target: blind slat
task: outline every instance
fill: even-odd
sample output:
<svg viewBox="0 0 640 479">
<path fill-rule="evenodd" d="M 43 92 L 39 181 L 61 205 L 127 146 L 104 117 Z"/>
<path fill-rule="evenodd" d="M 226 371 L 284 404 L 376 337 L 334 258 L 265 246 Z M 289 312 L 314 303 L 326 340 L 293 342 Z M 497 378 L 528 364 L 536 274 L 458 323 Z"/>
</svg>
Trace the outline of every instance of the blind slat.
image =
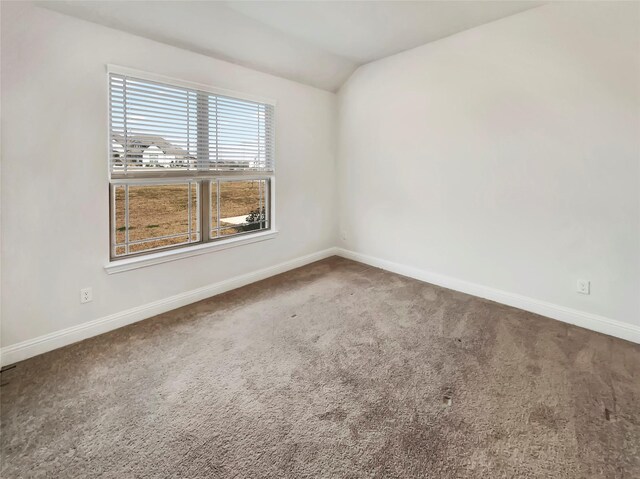
<svg viewBox="0 0 640 479">
<path fill-rule="evenodd" d="M 123 174 L 133 174 L 141 172 L 148 174 L 193 170 L 200 172 L 213 171 L 274 171 L 274 135 L 273 126 L 274 108 L 269 104 L 214 94 L 203 91 L 140 79 L 121 74 L 111 73 L 109 82 L 110 94 L 110 168 L 112 173 Z"/>
</svg>

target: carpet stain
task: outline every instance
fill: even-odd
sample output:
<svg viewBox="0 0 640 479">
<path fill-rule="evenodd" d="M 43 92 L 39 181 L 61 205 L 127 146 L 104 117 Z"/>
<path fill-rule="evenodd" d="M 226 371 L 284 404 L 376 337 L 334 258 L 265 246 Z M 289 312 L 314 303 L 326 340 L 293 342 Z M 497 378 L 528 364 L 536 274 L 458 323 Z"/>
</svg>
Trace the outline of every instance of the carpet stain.
<svg viewBox="0 0 640 479">
<path fill-rule="evenodd" d="M 318 415 L 318 419 L 323 420 L 339 421 L 343 421 L 347 417 L 347 413 L 341 408 L 337 408 Z"/>
<path fill-rule="evenodd" d="M 548 428 L 556 430 L 561 427 L 564 427 L 566 422 L 562 418 L 558 416 L 553 408 L 544 404 L 537 404 L 532 408 L 528 419 L 530 423 L 539 424 Z"/>
</svg>

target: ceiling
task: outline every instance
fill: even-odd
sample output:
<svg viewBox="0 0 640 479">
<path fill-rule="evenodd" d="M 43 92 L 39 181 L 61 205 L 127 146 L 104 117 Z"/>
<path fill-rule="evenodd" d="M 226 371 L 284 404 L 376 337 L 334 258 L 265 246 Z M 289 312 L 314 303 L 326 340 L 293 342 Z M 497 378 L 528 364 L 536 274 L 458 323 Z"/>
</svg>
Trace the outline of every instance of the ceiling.
<svg viewBox="0 0 640 479">
<path fill-rule="evenodd" d="M 81 1 L 36 1 L 40 6 L 86 20 L 259 70 L 330 91 L 336 91 L 360 65 L 433 41 L 476 26 L 542 5 L 541 1 L 262 1 Z"/>
</svg>

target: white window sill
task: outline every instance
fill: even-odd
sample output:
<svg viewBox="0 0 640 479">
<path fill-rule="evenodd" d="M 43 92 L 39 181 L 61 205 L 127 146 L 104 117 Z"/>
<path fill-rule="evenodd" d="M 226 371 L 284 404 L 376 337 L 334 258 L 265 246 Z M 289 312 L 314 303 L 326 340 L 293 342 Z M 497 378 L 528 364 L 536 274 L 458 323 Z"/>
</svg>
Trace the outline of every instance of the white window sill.
<svg viewBox="0 0 640 479">
<path fill-rule="evenodd" d="M 267 240 L 275 238 L 278 232 L 273 230 L 262 232 L 240 237 L 232 238 L 166 251 L 112 261 L 107 264 L 104 268 L 108 274 L 118 273 L 150 266 L 180 259 L 218 251 L 243 245 Z"/>
</svg>

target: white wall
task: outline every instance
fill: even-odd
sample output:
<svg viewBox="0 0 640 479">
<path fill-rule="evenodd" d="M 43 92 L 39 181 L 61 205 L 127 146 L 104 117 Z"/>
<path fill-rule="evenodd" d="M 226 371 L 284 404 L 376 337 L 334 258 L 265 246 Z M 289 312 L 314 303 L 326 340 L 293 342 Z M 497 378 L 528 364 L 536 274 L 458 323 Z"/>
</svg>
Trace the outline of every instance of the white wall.
<svg viewBox="0 0 640 479">
<path fill-rule="evenodd" d="M 335 98 L 333 94 L 38 8 L 31 5 L 2 2 L 2 120 L 1 235 L 2 347 L 9 346 L 322 250 L 336 244 L 367 255 L 640 326 L 640 13 L 638 4 L 553 4 L 489 24 L 362 67 Z M 109 276 L 103 269 L 108 257 L 108 198 L 106 161 L 107 99 L 104 64 L 110 63 L 277 99 L 277 210 L 279 235 L 276 239 Z M 592 280 L 591 296 L 575 294 L 576 278 Z M 93 286 L 94 302 L 80 306 L 79 288 Z M 335 169 L 336 121 L 340 121 L 339 155 Z"/>
<path fill-rule="evenodd" d="M 336 98 L 334 94 L 120 32 L 29 5 L 2 2 L 2 187 L 2 346 L 11 345 L 262 268 L 334 246 L 335 235 L 335 142 Z M 107 89 L 105 67 L 107 62 L 277 100 L 277 220 L 280 233 L 276 239 L 108 276 L 103 269 L 109 254 L 108 185 L 106 149 L 107 121 Z M 93 286 L 94 302 L 80 305 L 79 289 Z"/>
<path fill-rule="evenodd" d="M 338 177 L 339 181 L 341 245 L 353 251 L 423 270 L 640 326 L 640 3 L 578 3 L 548 4 L 361 67 L 339 92 L 339 118 Z M 577 278 L 592 280 L 592 294 L 586 297 L 575 292 Z"/>
</svg>

